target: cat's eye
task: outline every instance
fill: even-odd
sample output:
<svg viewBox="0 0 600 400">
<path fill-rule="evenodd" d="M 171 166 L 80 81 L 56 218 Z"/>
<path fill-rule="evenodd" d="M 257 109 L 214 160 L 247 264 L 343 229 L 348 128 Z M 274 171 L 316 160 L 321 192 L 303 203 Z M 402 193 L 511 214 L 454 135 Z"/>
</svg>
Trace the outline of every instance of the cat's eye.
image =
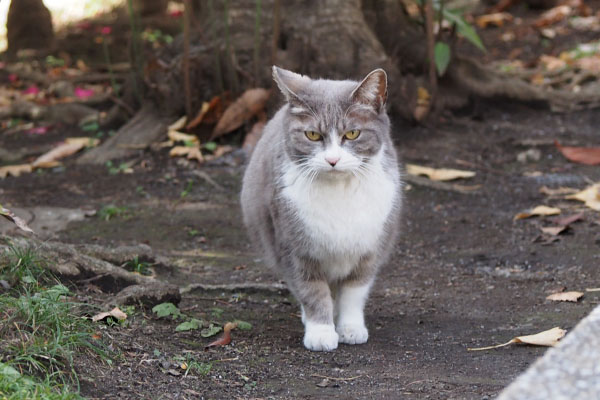
<svg viewBox="0 0 600 400">
<path fill-rule="evenodd" d="M 322 139 L 322 135 L 320 133 L 313 131 L 305 131 L 305 134 L 308 139 L 312 141 L 318 141 Z"/>
<path fill-rule="evenodd" d="M 360 134 L 360 130 L 355 129 L 353 130 L 348 131 L 344 134 L 344 138 L 348 140 L 355 140 Z"/>
</svg>

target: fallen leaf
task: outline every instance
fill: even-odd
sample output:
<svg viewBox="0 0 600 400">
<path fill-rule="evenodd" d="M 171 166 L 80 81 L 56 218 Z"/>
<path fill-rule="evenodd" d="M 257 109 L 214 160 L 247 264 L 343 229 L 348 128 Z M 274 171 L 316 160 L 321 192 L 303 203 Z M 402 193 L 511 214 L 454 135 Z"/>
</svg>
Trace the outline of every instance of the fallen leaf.
<svg viewBox="0 0 600 400">
<path fill-rule="evenodd" d="M 9 175 L 16 177 L 20 176 L 23 173 L 28 173 L 32 172 L 32 168 L 31 164 L 20 164 L 18 165 L 11 165 L 0 167 L 0 178 L 5 178 Z"/>
<path fill-rule="evenodd" d="M 186 116 L 182 116 L 177 120 L 175 122 L 168 126 L 168 131 L 176 131 L 181 129 L 185 127 L 185 123 L 187 118 Z"/>
<path fill-rule="evenodd" d="M 584 219 L 584 214 L 582 213 L 579 213 L 568 216 L 565 216 L 561 218 L 553 218 L 552 221 L 558 225 L 563 226 L 568 226 L 573 223 Z"/>
<path fill-rule="evenodd" d="M 266 122 L 264 121 L 259 121 L 254 124 L 252 128 L 246 135 L 243 142 L 242 147 L 246 152 L 247 154 L 251 154 L 258 141 L 262 135 Z"/>
<path fill-rule="evenodd" d="M 224 346 L 230 343 L 231 341 L 231 330 L 236 328 L 237 327 L 237 323 L 233 322 L 227 322 L 224 327 L 223 332 L 223 334 L 221 338 L 217 340 L 212 342 L 206 346 L 205 345 L 205 350 L 207 350 L 212 347 L 220 346 Z"/>
<path fill-rule="evenodd" d="M 467 351 L 477 351 L 488 350 L 507 346 L 514 343 L 519 344 L 526 344 L 551 347 L 555 346 L 561 338 L 565 337 L 566 331 L 558 327 L 556 327 L 549 330 L 541 332 L 537 334 L 524 336 L 518 336 L 503 344 L 479 348 L 468 348 Z"/>
<path fill-rule="evenodd" d="M 82 99 L 86 99 L 94 95 L 95 91 L 91 89 L 85 89 L 80 87 L 76 87 L 74 90 L 74 94 L 77 98 Z"/>
<path fill-rule="evenodd" d="M 39 135 L 47 133 L 52 127 L 53 126 L 38 126 L 40 127 L 36 127 L 25 130 L 24 133 L 29 134 L 34 134 Z"/>
<path fill-rule="evenodd" d="M 233 147 L 228 145 L 223 145 L 225 146 L 217 146 L 213 153 L 205 156 L 204 159 L 207 161 L 213 160 L 233 151 L 234 149 Z"/>
<path fill-rule="evenodd" d="M 24 231 L 32 233 L 34 233 L 32 229 L 28 227 L 27 223 L 22 219 L 14 214 L 11 210 L 7 209 L 0 205 L 0 215 L 5 218 L 12 222 L 19 228 Z"/>
<path fill-rule="evenodd" d="M 112 317 L 118 320 L 124 320 L 127 318 L 127 314 L 122 311 L 117 307 L 116 307 L 111 310 L 112 311 L 106 312 L 102 312 L 97 314 L 92 317 L 92 322 L 97 322 L 105 319 L 109 317 Z"/>
<path fill-rule="evenodd" d="M 175 146 L 170 150 L 169 155 L 172 157 L 185 156 L 189 159 L 195 159 L 201 163 L 205 161 L 204 157 L 199 146 L 190 147 L 188 146 Z"/>
<path fill-rule="evenodd" d="M 572 291 L 568 292 L 564 292 L 554 293 L 546 297 L 547 300 L 556 301 L 576 302 L 585 294 L 582 292 L 575 291 Z"/>
<path fill-rule="evenodd" d="M 241 96 L 226 109 L 215 127 L 209 140 L 211 140 L 230 132 L 240 127 L 250 118 L 264 110 L 265 105 L 270 95 L 270 91 L 262 88 L 247 89 Z"/>
<path fill-rule="evenodd" d="M 485 28 L 489 25 L 493 25 L 498 27 L 502 27 L 505 22 L 510 22 L 513 20 L 513 16 L 507 12 L 499 12 L 495 13 L 482 15 L 476 18 L 476 24 L 481 28 Z"/>
<path fill-rule="evenodd" d="M 470 178 L 476 175 L 476 173 L 472 171 L 461 170 L 451 169 L 438 169 L 427 167 L 411 164 L 406 164 L 406 173 L 413 175 L 425 175 L 430 179 L 434 181 L 446 181 L 463 178 Z"/>
<path fill-rule="evenodd" d="M 75 137 L 71 138 L 67 138 L 65 142 L 39 157 L 32 163 L 32 167 L 37 168 L 50 168 L 56 166 L 58 160 L 71 155 L 86 147 L 93 147 L 98 145 L 100 139 L 85 137 Z"/>
<path fill-rule="evenodd" d="M 548 234 L 552 236 L 557 236 L 568 228 L 568 226 L 551 226 L 547 227 L 543 227 L 539 228 L 541 229 L 543 233 Z"/>
<path fill-rule="evenodd" d="M 188 143 L 199 143 L 198 137 L 195 135 L 188 134 L 184 133 L 174 130 L 169 130 L 168 133 L 168 137 L 171 141 L 176 142 L 178 141 Z"/>
<path fill-rule="evenodd" d="M 40 93 L 40 89 L 35 85 L 32 85 L 30 86 L 21 93 L 24 95 L 36 95 Z"/>
<path fill-rule="evenodd" d="M 564 146 L 560 145 L 558 141 L 555 141 L 555 145 L 558 149 L 565 157 L 571 161 L 578 163 L 589 165 L 596 165 L 600 164 L 600 147 L 574 147 Z"/>
<path fill-rule="evenodd" d="M 215 96 L 208 102 L 203 102 L 200 110 L 198 114 L 192 121 L 187 124 L 186 129 L 190 129 L 194 128 L 204 122 L 209 124 L 213 124 L 217 122 L 222 117 L 223 113 L 223 108 L 224 102 L 221 96 Z"/>
<path fill-rule="evenodd" d="M 565 197 L 566 199 L 577 200 L 584 202 L 586 206 L 596 211 L 600 211 L 600 183 L 596 183 L 588 187 L 582 191 L 569 195 Z"/>
<path fill-rule="evenodd" d="M 558 208 L 541 205 L 534 208 L 530 210 L 519 213 L 515 215 L 514 220 L 518 220 L 528 218 L 534 216 L 541 216 L 556 215 L 561 213 L 561 210 Z"/>
<path fill-rule="evenodd" d="M 566 62 L 560 58 L 547 55 L 542 55 L 540 58 L 540 62 L 546 71 L 556 71 L 564 69 L 568 66 Z"/>
<path fill-rule="evenodd" d="M 431 96 L 427 89 L 419 86 L 417 90 L 417 103 L 415 108 L 413 112 L 413 116 L 416 121 L 422 121 L 427 115 L 429 113 Z"/>
<path fill-rule="evenodd" d="M 561 21 L 571 14 L 572 10 L 570 6 L 565 5 L 561 5 L 550 9 L 542 14 L 533 24 L 535 27 L 539 28 L 551 25 Z"/>
<path fill-rule="evenodd" d="M 540 192 L 547 195 L 552 196 L 570 194 L 578 192 L 578 189 L 565 187 L 560 187 L 555 189 L 551 188 L 546 187 L 548 186 L 543 186 L 540 188 Z"/>
</svg>

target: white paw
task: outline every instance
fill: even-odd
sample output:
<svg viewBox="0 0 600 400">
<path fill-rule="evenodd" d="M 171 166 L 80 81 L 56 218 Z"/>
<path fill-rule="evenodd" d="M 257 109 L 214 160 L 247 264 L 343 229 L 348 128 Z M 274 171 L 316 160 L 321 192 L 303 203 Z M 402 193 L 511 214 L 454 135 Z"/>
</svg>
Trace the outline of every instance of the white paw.
<svg viewBox="0 0 600 400">
<path fill-rule="evenodd" d="M 330 351 L 336 349 L 338 345 L 338 335 L 335 330 L 334 325 L 322 324 L 307 323 L 303 343 L 306 348 L 313 351 Z"/>
<path fill-rule="evenodd" d="M 368 331 L 364 324 L 358 323 L 351 324 L 351 323 L 339 324 L 336 329 L 339 336 L 339 342 L 349 344 L 359 344 L 366 343 L 368 339 Z"/>
</svg>

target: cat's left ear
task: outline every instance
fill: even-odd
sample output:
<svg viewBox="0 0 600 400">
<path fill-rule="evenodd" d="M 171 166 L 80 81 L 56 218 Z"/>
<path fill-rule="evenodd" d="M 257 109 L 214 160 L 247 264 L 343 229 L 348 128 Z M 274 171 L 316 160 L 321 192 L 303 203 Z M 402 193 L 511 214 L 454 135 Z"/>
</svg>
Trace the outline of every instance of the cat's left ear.
<svg viewBox="0 0 600 400">
<path fill-rule="evenodd" d="M 387 73 L 382 69 L 376 69 L 369 73 L 351 94 L 351 99 L 356 102 L 371 106 L 379 114 L 384 108 L 387 98 Z"/>
</svg>

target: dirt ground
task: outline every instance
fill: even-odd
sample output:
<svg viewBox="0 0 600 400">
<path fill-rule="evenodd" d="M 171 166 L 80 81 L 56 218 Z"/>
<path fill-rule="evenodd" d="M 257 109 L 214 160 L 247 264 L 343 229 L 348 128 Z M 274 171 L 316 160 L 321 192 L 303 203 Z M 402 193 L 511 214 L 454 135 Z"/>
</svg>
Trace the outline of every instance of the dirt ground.
<svg viewBox="0 0 600 400">
<path fill-rule="evenodd" d="M 478 175 L 460 184 L 479 187 L 470 193 L 442 190 L 411 183 L 407 185 L 402 237 L 389 264 L 382 270 L 367 307 L 367 321 L 371 334 L 368 344 L 355 346 L 343 345 L 330 354 L 305 351 L 301 343 L 302 327 L 295 301 L 284 292 L 206 292 L 194 290 L 184 295 L 180 308 L 188 314 L 223 321 L 239 319 L 252 323 L 251 331 L 233 331 L 233 344 L 206 351 L 202 348 L 212 339 L 201 338 L 198 331 L 175 333 L 176 321 L 156 319 L 149 310 L 137 310 L 126 327 L 99 327 L 104 340 L 123 355 L 110 365 L 82 355 L 75 366 L 81 377 L 82 394 L 94 398 L 383 398 L 476 399 L 491 398 L 543 353 L 545 349 L 518 345 L 485 352 L 468 352 L 467 348 L 506 342 L 513 337 L 559 326 L 569 330 L 598 303 L 598 296 L 591 291 L 578 303 L 553 303 L 544 299 L 550 293 L 561 289 L 576 290 L 599 286 L 598 251 L 600 240 L 600 217 L 577 203 L 539 193 L 542 186 L 583 188 L 588 182 L 600 180 L 599 168 L 568 163 L 551 144 L 555 138 L 566 144 L 593 144 L 600 119 L 600 111 L 585 111 L 572 114 L 553 114 L 545 110 L 501 102 L 478 104 L 459 115 L 447 116 L 427 128 L 395 124 L 395 142 L 404 162 L 474 170 Z M 2 180 L 0 194 L 6 207 L 30 208 L 40 206 L 98 210 L 109 203 L 126 208 L 125 213 L 105 221 L 97 216 L 74 222 L 53 235 L 59 240 L 74 243 L 94 243 L 110 246 L 145 243 L 169 260 L 168 266 L 154 269 L 158 278 L 183 286 L 193 283 L 278 282 L 250 248 L 240 218 L 238 195 L 244 166 L 231 157 L 224 159 L 232 165 L 187 166 L 167 157 L 165 152 L 141 153 L 133 174 L 110 175 L 104 167 L 80 167 L 67 163 L 63 169 Z M 540 204 L 559 206 L 565 215 L 584 210 L 585 218 L 549 244 L 541 236 L 540 226 L 549 224 L 547 217 L 513 221 L 514 214 Z M 178 356 L 186 356 L 213 366 L 208 374 L 170 375 Z M 48 136 L 29 137 L 26 142 L 13 137 L 2 137 L 2 146 L 10 149 L 52 138 Z M 107 296 L 88 284 L 77 287 L 80 299 L 95 302 Z M 517 162 L 517 154 L 532 147 L 541 151 L 540 161 Z M 219 190 L 193 173 L 202 170 L 221 186 Z"/>
<path fill-rule="evenodd" d="M 188 291 L 178 306 L 188 315 L 222 323 L 238 319 L 252 323 L 251 331 L 233 331 L 231 345 L 203 350 L 214 338 L 202 338 L 199 331 L 175 332 L 178 321 L 159 319 L 148 309 L 136 308 L 123 326 L 98 325 L 98 335 L 120 355 L 110 364 L 81 353 L 76 362 L 83 396 L 93 399 L 298 399 L 321 398 L 348 399 L 491 399 L 544 352 L 544 348 L 514 345 L 490 351 L 471 352 L 466 349 L 503 343 L 516 336 L 535 333 L 557 326 L 569 330 L 599 303 L 600 292 L 589 292 L 577 303 L 556 303 L 544 299 L 551 292 L 599 287 L 600 215 L 575 202 L 541 193 L 540 188 L 583 187 L 600 180 L 600 168 L 570 163 L 554 147 L 554 139 L 564 145 L 599 146 L 600 109 L 558 115 L 538 106 L 501 100 L 479 101 L 455 113 L 444 113 L 421 127 L 394 120 L 394 140 L 403 163 L 472 170 L 477 176 L 456 183 L 471 188 L 466 191 L 407 182 L 402 234 L 392 258 L 379 275 L 366 309 L 369 343 L 355 346 L 343 345 L 331 353 L 309 352 L 302 345 L 303 330 L 297 303 L 284 291 Z M 238 196 L 245 164 L 240 150 L 204 166 L 169 158 L 166 150 L 139 152 L 131 174 L 110 174 L 107 167 L 78 166 L 72 159 L 63 167 L 0 180 L 1 205 L 19 212 L 45 237 L 70 243 L 112 246 L 145 243 L 167 262 L 151 267 L 157 278 L 184 287 L 191 284 L 278 283 L 278 278 L 266 269 L 250 246 L 242 225 Z M 0 134 L 0 148 L 27 154 L 40 154 L 65 137 L 88 135 L 74 127 L 58 127 L 43 135 Z M 485 62 L 507 57 L 514 47 L 522 49 L 515 57 L 528 61 L 551 49 L 542 46 L 537 32 L 524 31 L 510 47 L 499 40 L 500 32 L 493 29 L 482 33 L 491 51 L 484 56 Z M 583 212 L 585 217 L 551 241 L 539 228 L 552 224 L 549 217 L 513 221 L 515 214 L 541 204 L 560 207 L 564 216 Z M 116 289 L 87 283 L 74 286 L 80 300 L 101 305 Z M 555 53 L 594 38 L 569 36 L 551 43 Z M 179 366 L 186 357 L 211 368 L 206 372 L 191 371 L 186 377 Z M 110 204 L 123 209 L 107 221 L 98 212 Z M 60 216 L 51 225 L 36 219 L 42 209 Z M 540 159 L 516 160 L 520 152 L 539 149 Z M 522 17 L 532 19 L 539 13 L 525 10 Z M 81 216 L 67 225 L 68 214 Z M 96 215 L 83 217 L 83 211 L 96 211 Z M 206 173 L 217 187 L 196 172 Z M 0 231 L 5 231 L 9 223 L 0 222 Z"/>
</svg>

